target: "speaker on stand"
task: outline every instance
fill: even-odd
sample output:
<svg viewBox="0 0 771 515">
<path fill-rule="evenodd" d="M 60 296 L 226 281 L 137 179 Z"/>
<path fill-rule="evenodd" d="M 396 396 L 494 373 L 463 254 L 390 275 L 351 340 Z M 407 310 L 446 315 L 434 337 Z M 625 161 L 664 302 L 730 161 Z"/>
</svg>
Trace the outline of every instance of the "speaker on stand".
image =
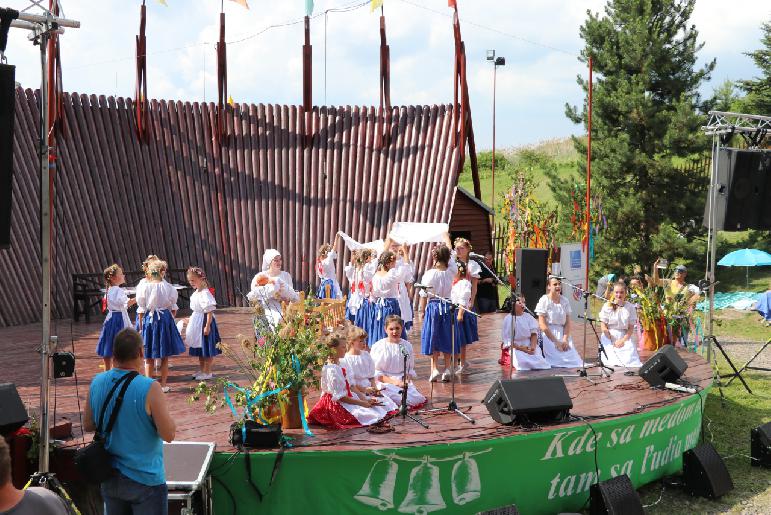
<svg viewBox="0 0 771 515">
<path fill-rule="evenodd" d="M 0 63 L 0 249 L 8 248 L 10 244 L 12 186 L 13 166 L 13 140 L 15 109 L 15 66 Z"/>
<path fill-rule="evenodd" d="M 518 292 L 525 296 L 527 306 L 530 311 L 534 311 L 538 301 L 546 292 L 548 249 L 521 248 L 516 250 L 515 257 L 515 272 Z"/>
</svg>

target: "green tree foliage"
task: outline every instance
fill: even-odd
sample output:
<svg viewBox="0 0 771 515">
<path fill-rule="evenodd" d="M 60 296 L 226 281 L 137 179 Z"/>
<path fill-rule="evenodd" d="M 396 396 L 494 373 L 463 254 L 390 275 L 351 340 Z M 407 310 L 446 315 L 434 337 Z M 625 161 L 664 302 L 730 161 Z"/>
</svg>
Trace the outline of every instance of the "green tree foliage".
<svg viewBox="0 0 771 515">
<path fill-rule="evenodd" d="M 771 22 L 765 22 L 761 27 L 763 34 L 761 41 L 764 48 L 750 52 L 744 54 L 751 57 L 761 72 L 761 76 L 750 80 L 743 80 L 738 82 L 738 87 L 747 94 L 743 102 L 743 111 L 749 114 L 766 115 L 771 115 Z"/>
<path fill-rule="evenodd" d="M 639 263 L 647 266 L 659 253 L 654 238 L 662 224 L 700 218 L 703 211 L 703 200 L 695 195 L 694 181 L 704 181 L 703 177 L 691 177 L 676 168 L 672 160 L 705 152 L 709 142 L 698 129 L 705 119 L 696 112 L 701 100 L 697 91 L 701 83 L 709 78 L 715 64 L 714 60 L 696 69 L 697 52 L 704 46 L 697 41 L 698 32 L 689 23 L 695 0 L 609 0 L 602 15 L 589 13 L 579 32 L 586 45 L 580 58 L 585 62 L 592 56 L 594 69 L 592 144 L 592 187 L 601 191 L 610 226 L 596 241 L 596 263 L 593 268 L 599 271 Z M 566 114 L 573 121 L 587 126 L 587 109 L 566 105 Z M 579 164 L 581 175 L 585 174 L 586 142 L 574 137 L 574 144 L 585 160 Z M 588 81 L 579 76 L 578 84 L 588 93 Z"/>
</svg>

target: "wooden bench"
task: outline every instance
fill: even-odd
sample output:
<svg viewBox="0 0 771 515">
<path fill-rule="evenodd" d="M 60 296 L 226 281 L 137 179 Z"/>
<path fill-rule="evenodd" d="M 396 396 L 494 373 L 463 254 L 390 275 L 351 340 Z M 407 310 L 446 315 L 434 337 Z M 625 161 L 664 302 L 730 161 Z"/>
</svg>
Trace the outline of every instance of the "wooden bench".
<svg viewBox="0 0 771 515">
<path fill-rule="evenodd" d="M 72 274 L 73 308 L 73 321 L 79 321 L 81 315 L 85 315 L 86 323 L 90 322 L 92 312 L 98 315 L 101 311 L 101 301 L 105 294 L 104 278 L 102 273 L 87 273 L 83 274 Z M 193 289 L 187 284 L 186 275 L 186 269 L 168 269 L 165 280 L 173 284 L 185 285 L 184 289 L 179 289 L 179 298 L 177 303 L 180 309 L 189 308 L 189 299 Z M 124 271 L 127 285 L 135 285 L 145 276 L 143 271 Z"/>
</svg>

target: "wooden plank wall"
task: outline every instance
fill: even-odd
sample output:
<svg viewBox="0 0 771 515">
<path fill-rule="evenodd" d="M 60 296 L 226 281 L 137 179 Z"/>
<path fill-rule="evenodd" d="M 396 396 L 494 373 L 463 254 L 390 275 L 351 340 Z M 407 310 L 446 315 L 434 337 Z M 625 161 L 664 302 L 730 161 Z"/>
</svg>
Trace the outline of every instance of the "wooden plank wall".
<svg viewBox="0 0 771 515">
<path fill-rule="evenodd" d="M 317 248 L 341 229 L 361 242 L 384 237 L 390 221 L 449 222 L 459 167 L 459 152 L 452 144 L 451 105 L 393 107 L 389 144 L 376 146 L 376 107 L 313 107 L 311 143 L 303 145 L 304 122 L 300 106 L 239 104 L 227 111 L 227 141 L 220 157 L 212 144 L 214 104 L 155 101 L 150 102 L 150 137 L 147 143 L 137 142 L 131 99 L 74 94 L 65 95 L 65 132 L 58 140 L 55 191 L 52 306 L 55 318 L 71 315 L 71 274 L 96 272 L 115 261 L 127 269 L 137 269 L 146 254 L 155 253 L 167 260 L 172 268 L 200 265 L 208 272 L 220 304 L 239 305 L 266 248 L 277 248 L 284 256 L 285 268 L 294 276 L 297 288 L 315 287 L 314 265 Z M 11 248 L 0 253 L 0 327 L 37 321 L 40 315 L 39 180 L 36 157 L 37 127 L 37 91 L 16 89 L 16 113 Z M 414 258 L 425 267 L 429 258 L 427 244 L 413 248 Z M 338 275 L 349 258 L 347 252 L 338 261 Z"/>
<path fill-rule="evenodd" d="M 469 231 L 471 235 L 470 241 L 473 247 L 473 252 L 484 255 L 487 251 L 492 251 L 492 240 L 490 224 L 490 214 L 472 201 L 465 195 L 458 191 L 453 207 L 450 226 L 450 231 Z"/>
</svg>

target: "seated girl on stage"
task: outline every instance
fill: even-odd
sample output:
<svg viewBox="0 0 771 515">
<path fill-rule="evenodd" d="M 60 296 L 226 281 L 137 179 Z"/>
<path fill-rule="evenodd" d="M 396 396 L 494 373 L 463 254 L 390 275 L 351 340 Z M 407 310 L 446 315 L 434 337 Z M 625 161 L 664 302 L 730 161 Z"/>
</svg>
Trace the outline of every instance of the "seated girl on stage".
<svg viewBox="0 0 771 515">
<path fill-rule="evenodd" d="M 222 352 L 218 347 L 221 340 L 214 314 L 216 307 L 216 300 L 209 287 L 205 272 L 200 267 L 190 267 L 187 271 L 187 280 L 195 290 L 190 297 L 190 306 L 192 313 L 187 322 L 185 338 L 186 343 L 189 347 L 189 355 L 199 357 L 199 373 L 194 376 L 195 380 L 208 380 L 213 378 L 212 367 L 214 357 Z"/>
<path fill-rule="evenodd" d="M 539 319 L 539 324 L 543 337 L 543 349 L 546 361 L 553 367 L 581 367 L 583 362 L 574 346 L 570 332 L 571 326 L 571 310 L 569 302 L 565 297 L 561 295 L 562 289 L 561 281 L 558 277 L 550 276 L 547 281 L 547 293 L 541 297 L 534 310 Z"/>
<path fill-rule="evenodd" d="M 339 235 L 336 235 L 333 245 L 326 243 L 320 246 L 316 263 L 316 273 L 321 282 L 316 294 L 317 298 L 329 298 L 338 299 L 342 298 L 342 292 L 338 281 L 336 277 L 336 269 L 335 262 L 337 255 L 334 250 L 337 246 L 339 239 Z"/>
<path fill-rule="evenodd" d="M 397 315 L 388 315 L 385 319 L 385 331 L 387 336 L 374 344 L 371 349 L 371 355 L 375 365 L 375 378 L 377 387 L 382 389 L 383 393 L 398 405 L 401 403 L 401 391 L 404 386 L 404 356 L 407 355 L 407 404 L 409 408 L 418 408 L 426 402 L 426 398 L 416 389 L 410 378 L 416 378 L 412 345 L 401 337 L 403 330 L 403 320 Z"/>
<path fill-rule="evenodd" d="M 635 337 L 635 324 L 637 320 L 637 314 L 635 306 L 626 300 L 627 290 L 626 285 L 622 282 L 618 282 L 613 287 L 613 299 L 604 304 L 599 314 L 599 318 L 601 322 L 602 334 L 600 340 L 604 350 L 605 364 L 611 366 L 638 367 L 642 366 L 636 347 Z"/>
<path fill-rule="evenodd" d="M 345 332 L 348 342 L 346 355 L 340 359 L 339 364 L 346 372 L 349 383 L 353 392 L 358 394 L 359 398 L 364 399 L 368 396 L 374 396 L 378 398 L 388 412 L 399 409 L 397 405 L 388 397 L 382 395 L 375 382 L 375 367 L 373 359 L 367 350 L 366 341 L 367 335 L 364 330 L 353 325 Z"/>
<path fill-rule="evenodd" d="M 501 344 L 502 352 L 499 364 L 509 366 L 510 349 L 513 343 L 514 352 L 513 357 L 513 365 L 518 371 L 529 370 L 547 369 L 551 368 L 544 358 L 538 344 L 538 334 L 539 330 L 538 323 L 533 316 L 525 311 L 525 297 L 521 295 L 512 307 L 512 312 L 505 317 L 502 325 Z M 514 335 L 512 343 L 512 334 Z"/>
<path fill-rule="evenodd" d="M 102 327 L 96 348 L 97 354 L 103 358 L 104 370 L 108 372 L 112 367 L 112 355 L 113 341 L 118 332 L 127 327 L 132 327 L 127 311 L 128 307 L 136 303 L 136 299 L 128 299 L 126 292 L 121 286 L 125 281 L 125 274 L 119 265 L 114 264 L 104 269 L 104 275 L 106 290 L 104 301 L 108 312 Z"/>
<path fill-rule="evenodd" d="M 333 349 L 333 353 L 321 371 L 321 388 L 322 396 L 316 404 L 308 414 L 308 422 L 334 429 L 344 429 L 374 424 L 385 418 L 387 411 L 379 399 L 366 397 L 362 399 L 352 391 L 346 376 L 346 372 L 339 364 L 339 360 L 345 355 L 346 349 L 345 340 L 342 336 L 334 335 L 328 338 L 327 344 Z"/>
</svg>

